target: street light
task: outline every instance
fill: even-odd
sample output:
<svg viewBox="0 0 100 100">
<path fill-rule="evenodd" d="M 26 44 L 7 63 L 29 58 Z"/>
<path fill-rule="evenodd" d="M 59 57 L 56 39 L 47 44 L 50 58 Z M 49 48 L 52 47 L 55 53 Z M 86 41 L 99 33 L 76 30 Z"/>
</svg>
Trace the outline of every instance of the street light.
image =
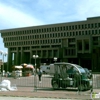
<svg viewBox="0 0 100 100">
<path fill-rule="evenodd" d="M 36 55 L 33 55 L 33 57 L 35 60 L 35 70 L 34 83 L 34 90 L 37 91 L 37 84 L 36 71 L 36 59 L 40 56 Z"/>
<path fill-rule="evenodd" d="M 36 55 L 33 55 L 33 57 L 35 60 L 35 76 L 36 74 L 36 67 L 37 63 L 36 65 L 36 59 L 40 56 Z"/>
<path fill-rule="evenodd" d="M 54 61 L 56 62 L 57 61 L 57 57 L 54 57 Z"/>
<path fill-rule="evenodd" d="M 3 56 L 2 61 L 3 64 L 2 69 L 2 73 L 4 69 L 4 56 L 8 55 L 8 53 L 6 52 L 0 51 L 0 54 Z M 8 71 L 8 68 L 7 69 Z M 3 72 L 3 74 L 4 74 L 4 73 Z"/>
</svg>

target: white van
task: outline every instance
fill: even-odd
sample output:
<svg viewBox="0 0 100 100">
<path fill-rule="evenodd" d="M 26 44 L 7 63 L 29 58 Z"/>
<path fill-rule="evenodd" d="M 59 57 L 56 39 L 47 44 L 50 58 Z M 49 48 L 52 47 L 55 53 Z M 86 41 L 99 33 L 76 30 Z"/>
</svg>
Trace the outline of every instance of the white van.
<svg viewBox="0 0 100 100">
<path fill-rule="evenodd" d="M 41 69 L 43 73 L 48 74 L 48 73 L 50 69 L 49 65 L 41 65 L 40 68 Z"/>
<path fill-rule="evenodd" d="M 41 65 L 40 68 L 43 72 L 44 73 L 52 75 L 55 73 L 54 64 L 49 64 L 51 65 Z M 60 71 L 57 72 L 60 73 Z M 59 69 L 58 68 L 58 70 L 59 70 Z"/>
<path fill-rule="evenodd" d="M 55 69 L 54 64 L 50 64 L 49 67 L 48 74 L 53 75 L 55 73 Z M 58 73 L 60 73 L 59 67 L 58 69 Z"/>
</svg>

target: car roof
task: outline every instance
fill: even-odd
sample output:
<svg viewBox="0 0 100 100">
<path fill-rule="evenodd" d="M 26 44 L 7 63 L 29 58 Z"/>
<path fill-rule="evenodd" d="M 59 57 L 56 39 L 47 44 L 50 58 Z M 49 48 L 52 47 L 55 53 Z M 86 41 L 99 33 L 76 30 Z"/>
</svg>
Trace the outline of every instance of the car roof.
<svg viewBox="0 0 100 100">
<path fill-rule="evenodd" d="M 70 65 L 75 67 L 79 72 L 80 73 L 85 73 L 85 69 L 81 66 L 77 64 L 70 63 L 66 62 L 57 62 L 53 64 L 55 65 L 59 65 L 64 64 L 62 65 L 66 64 L 64 65 Z"/>
</svg>

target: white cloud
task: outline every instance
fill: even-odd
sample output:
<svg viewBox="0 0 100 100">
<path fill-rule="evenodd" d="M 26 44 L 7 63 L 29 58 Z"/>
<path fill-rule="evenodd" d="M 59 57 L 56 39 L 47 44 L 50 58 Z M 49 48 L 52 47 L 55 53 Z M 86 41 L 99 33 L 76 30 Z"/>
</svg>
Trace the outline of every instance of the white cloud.
<svg viewBox="0 0 100 100">
<path fill-rule="evenodd" d="M 0 29 L 3 30 L 1 29 L 13 28 L 22 27 L 31 26 L 43 24 L 43 22 L 42 21 L 37 19 L 37 18 L 34 17 L 34 14 L 33 16 L 29 15 L 26 13 L 25 13 L 18 9 L 15 8 L 17 7 L 13 8 L 12 6 L 2 3 L 0 3 Z M 7 51 L 7 48 L 4 47 L 3 40 L 4 39 L 0 38 L 0 50 L 5 51 Z"/>
<path fill-rule="evenodd" d="M 78 6 L 77 4 L 77 15 L 81 18 L 85 18 L 89 17 L 100 16 L 100 0 L 82 0 L 79 4 Z"/>
<path fill-rule="evenodd" d="M 99 8 L 100 0 L 57 0 L 59 1 L 55 0 L 51 1 L 52 0 L 38 0 L 34 1 L 32 0 L 28 1 L 24 0 L 6 0 L 7 1 L 2 1 L 6 3 L 0 3 L 0 19 L 2 23 L 2 26 L 6 28 L 6 27 L 10 28 L 14 27 L 18 27 L 31 26 L 43 24 L 45 23 L 46 24 L 52 23 L 67 22 L 78 20 L 86 19 L 88 17 L 99 16 L 100 12 L 100 6 Z"/>
<path fill-rule="evenodd" d="M 50 0 L 0 0 L 0 29 L 15 28 L 19 27 L 23 27 L 39 25 L 46 24 L 68 22 L 83 20 L 85 20 L 87 17 L 100 16 L 100 0 L 52 0 L 54 1 Z M 0 50 L 7 50 L 4 47 L 2 39 L 0 39 L 0 45 L 1 43 Z"/>
<path fill-rule="evenodd" d="M 6 28 L 9 27 L 7 28 L 12 27 L 18 27 L 31 26 L 43 24 L 43 22 L 35 18 L 33 14 L 33 16 L 31 16 L 26 13 L 24 13 L 10 6 L 7 6 L 1 3 L 0 6 L 0 19 L 2 23 L 0 24 L 6 25 L 8 25 L 4 27 Z"/>
</svg>

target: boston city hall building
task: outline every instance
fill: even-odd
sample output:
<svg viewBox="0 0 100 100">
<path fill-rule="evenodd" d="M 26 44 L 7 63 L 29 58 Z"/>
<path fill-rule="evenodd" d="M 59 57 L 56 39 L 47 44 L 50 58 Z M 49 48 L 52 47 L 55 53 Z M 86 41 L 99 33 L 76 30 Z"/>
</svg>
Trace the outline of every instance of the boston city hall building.
<svg viewBox="0 0 100 100">
<path fill-rule="evenodd" d="M 39 65 L 43 63 L 49 64 L 54 63 L 54 57 L 58 58 L 57 59 L 57 62 L 66 62 L 78 64 L 82 66 L 82 67 L 86 67 L 94 72 L 99 72 L 100 70 L 100 17 L 90 17 L 85 20 L 81 21 L 71 22 L 60 23 L 47 25 L 36 26 L 19 28 L 9 29 L 5 29 L 0 31 L 1 35 L 2 39 L 3 38 L 4 45 L 7 49 L 8 47 L 8 60 L 7 65 L 10 71 L 12 67 L 12 65 L 19 65 L 23 63 L 29 63 L 34 64 L 36 59 L 36 62 L 37 66 L 41 66 Z M 33 55 L 38 55 L 39 57 L 35 59 L 34 60 Z"/>
</svg>

